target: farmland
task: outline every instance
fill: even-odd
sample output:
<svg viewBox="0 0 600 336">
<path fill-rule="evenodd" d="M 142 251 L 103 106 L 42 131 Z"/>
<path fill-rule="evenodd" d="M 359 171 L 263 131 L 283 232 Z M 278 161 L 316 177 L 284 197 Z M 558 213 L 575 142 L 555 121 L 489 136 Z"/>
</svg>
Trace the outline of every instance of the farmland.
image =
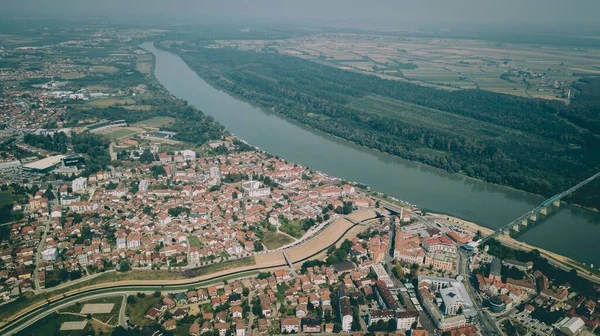
<svg viewBox="0 0 600 336">
<path fill-rule="evenodd" d="M 279 41 L 218 41 L 207 48 L 205 43 L 189 42 L 170 50 L 177 53 L 201 76 L 215 85 L 270 110 L 314 128 L 361 145 L 457 173 L 543 195 L 550 196 L 592 175 L 600 165 L 600 158 L 594 150 L 600 141 L 597 133 L 598 123 L 592 111 L 596 103 L 590 99 L 599 87 L 593 83 L 574 82 L 586 74 L 574 74 L 572 63 L 591 74 L 595 71 L 591 62 L 584 62 L 582 58 L 598 61 L 600 52 L 592 48 L 581 51 L 585 57 L 564 47 L 504 46 L 497 46 L 490 42 L 458 40 L 451 43 L 456 46 L 453 58 L 440 44 L 442 40 L 404 39 L 376 36 L 320 35 Z M 296 238 L 302 235 L 301 224 L 283 221 L 278 229 Z M 443 78 L 438 69 L 460 69 L 460 79 Z M 579 194 L 582 205 L 594 206 L 594 200 Z M 426 75 L 429 79 L 414 80 L 408 73 Z M 399 54 L 410 54 L 410 50 L 419 56 L 400 58 Z M 328 48 L 318 51 L 316 44 L 326 43 Z M 285 48 L 291 44 L 295 52 L 286 54 Z M 437 54 L 440 60 L 422 60 Z M 468 69 L 477 75 L 464 76 Z M 299 50 L 300 41 L 307 48 Z M 396 70 L 381 68 L 386 64 Z M 569 168 L 570 174 L 565 177 L 564 170 Z M 542 55 L 549 60 L 541 63 Z M 517 59 L 526 63 L 516 64 Z"/>
<path fill-rule="evenodd" d="M 349 34 L 321 34 L 282 40 L 223 40 L 215 42 L 217 47 L 232 47 L 244 50 L 261 50 L 265 48 L 276 50 L 281 54 L 290 55 L 314 61 L 334 67 L 378 76 L 382 78 L 408 82 L 420 85 L 447 90 L 468 89 L 479 89 L 525 97 L 549 99 L 566 101 L 570 84 L 583 76 L 590 75 L 597 75 L 600 71 L 597 66 L 600 62 L 600 50 L 592 48 L 581 50 L 565 47 L 501 43 L 480 40 L 423 38 Z"/>
</svg>

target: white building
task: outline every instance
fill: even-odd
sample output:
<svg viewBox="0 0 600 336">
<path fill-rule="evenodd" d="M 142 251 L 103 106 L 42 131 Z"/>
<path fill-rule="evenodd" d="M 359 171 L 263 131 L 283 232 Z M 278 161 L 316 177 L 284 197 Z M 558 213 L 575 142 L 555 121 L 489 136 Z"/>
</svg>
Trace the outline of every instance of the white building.
<svg viewBox="0 0 600 336">
<path fill-rule="evenodd" d="M 271 192 L 270 188 L 268 187 L 263 187 L 261 182 L 257 181 L 253 181 L 252 180 L 245 182 L 242 185 L 243 190 L 244 188 L 244 192 L 245 196 L 252 198 L 257 198 L 266 197 L 270 196 Z"/>
<path fill-rule="evenodd" d="M 53 247 L 52 248 L 48 248 L 41 252 L 42 259 L 46 262 L 52 262 L 56 261 L 57 257 L 57 249 Z"/>
<path fill-rule="evenodd" d="M 390 288 L 394 287 L 394 284 L 385 269 L 381 264 L 373 264 L 371 267 L 373 271 L 376 275 L 378 280 L 380 280 L 384 282 L 388 288 Z"/>
<path fill-rule="evenodd" d="M 83 177 L 81 177 L 74 179 L 72 182 L 72 188 L 73 192 L 77 192 L 84 191 L 87 189 L 88 185 L 87 179 Z"/>
<path fill-rule="evenodd" d="M 21 162 L 17 160 L 12 161 L 0 162 L 0 179 L 4 179 L 14 181 L 19 181 L 22 177 L 22 166 Z"/>
<path fill-rule="evenodd" d="M 148 190 L 149 185 L 149 181 L 147 180 L 140 180 L 139 185 L 138 183 L 138 188 L 139 192 L 144 192 Z"/>
<path fill-rule="evenodd" d="M 563 334 L 570 336 L 576 335 L 580 333 L 584 329 L 585 325 L 584 321 L 579 317 L 574 317 L 570 318 L 566 317 L 556 324 L 558 328 Z"/>
</svg>

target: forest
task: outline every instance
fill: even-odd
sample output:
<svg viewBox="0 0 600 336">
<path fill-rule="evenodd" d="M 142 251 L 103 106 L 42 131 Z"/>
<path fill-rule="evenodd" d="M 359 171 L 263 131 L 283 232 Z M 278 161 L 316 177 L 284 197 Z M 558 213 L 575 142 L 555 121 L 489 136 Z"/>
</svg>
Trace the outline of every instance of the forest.
<svg viewBox="0 0 600 336">
<path fill-rule="evenodd" d="M 539 194 L 550 196 L 562 191 L 597 172 L 600 165 L 600 140 L 598 128 L 598 100 L 593 98 L 600 87 L 592 78 L 581 84 L 581 94 L 568 106 L 556 101 L 524 98 L 478 90 L 446 91 L 339 69 L 296 57 L 264 52 L 243 51 L 230 48 L 205 48 L 205 41 L 199 41 L 172 47 L 200 76 L 222 89 L 312 127 L 356 143 L 408 159 L 425 163 L 445 170 Z M 573 201 L 586 206 L 600 208 L 600 195 L 594 192 L 595 188 L 586 188 L 571 197 Z"/>
</svg>

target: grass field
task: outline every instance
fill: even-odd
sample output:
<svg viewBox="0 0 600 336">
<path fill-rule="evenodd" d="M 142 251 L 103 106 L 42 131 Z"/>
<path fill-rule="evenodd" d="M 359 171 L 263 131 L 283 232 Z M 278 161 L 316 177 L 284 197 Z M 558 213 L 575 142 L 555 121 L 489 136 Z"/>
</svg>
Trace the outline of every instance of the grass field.
<svg viewBox="0 0 600 336">
<path fill-rule="evenodd" d="M 154 117 L 149 119 L 140 121 L 141 122 L 134 123 L 133 126 L 144 127 L 155 127 L 155 128 L 166 125 L 171 123 L 175 120 L 174 119 L 169 117 Z"/>
<path fill-rule="evenodd" d="M 61 314 L 52 314 L 38 321 L 15 335 L 20 336 L 48 336 L 61 335 L 78 336 L 89 335 L 93 329 L 89 322 L 85 329 L 77 331 L 60 331 L 60 328 L 63 322 L 74 321 L 81 321 L 85 320 L 85 317 Z"/>
<path fill-rule="evenodd" d="M 128 129 L 119 129 L 105 134 L 105 136 L 112 140 L 128 136 L 137 133 L 136 131 Z"/>
<path fill-rule="evenodd" d="M 191 246 L 199 247 L 199 248 L 203 247 L 203 245 L 198 238 L 199 237 L 193 236 L 188 236 L 188 240 Z"/>
<path fill-rule="evenodd" d="M 79 79 L 84 77 L 86 76 L 82 73 L 78 72 L 68 72 L 66 73 L 62 73 L 60 76 L 61 78 L 69 80 L 75 79 Z"/>
<path fill-rule="evenodd" d="M 282 246 L 290 243 L 294 241 L 289 237 L 279 233 L 275 232 L 267 231 L 266 233 L 265 231 L 262 241 L 262 243 L 270 250 L 276 249 Z"/>
<path fill-rule="evenodd" d="M 142 111 L 150 111 L 152 107 L 151 105 L 135 105 L 131 106 L 127 106 L 123 107 L 127 110 Z"/>
<path fill-rule="evenodd" d="M 145 314 L 148 309 L 158 303 L 162 299 L 159 297 L 155 297 L 151 295 L 146 295 L 146 297 L 144 298 L 135 297 L 136 302 L 133 304 L 127 304 L 126 312 L 130 318 L 132 324 L 136 325 L 145 326 L 150 325 L 153 321 L 144 317 Z"/>
<path fill-rule="evenodd" d="M 88 102 L 88 104 L 97 107 L 108 107 L 118 105 L 129 105 L 134 103 L 134 101 L 130 99 L 96 99 Z"/>
<path fill-rule="evenodd" d="M 24 198 L 24 196 L 20 196 L 11 194 L 9 191 L 1 191 L 0 194 L 0 208 L 5 207 L 3 206 L 9 205 Z"/>
<path fill-rule="evenodd" d="M 394 37 L 378 36 L 377 41 L 373 41 L 372 37 L 358 34 L 321 34 L 316 36 L 280 40 L 276 44 L 263 40 L 225 40 L 215 41 L 215 47 L 234 47 L 243 50 L 252 50 L 259 51 L 268 46 L 277 49 L 280 53 L 290 55 L 340 68 L 378 76 L 387 79 L 409 81 L 415 84 L 452 91 L 462 89 L 479 89 L 518 96 L 562 100 L 570 83 L 580 78 L 579 74 L 598 75 L 600 71 L 596 66 L 600 61 L 600 49 L 596 48 L 575 49 L 568 46 L 557 46 L 520 43 L 498 43 L 491 41 L 468 39 L 454 39 L 424 38 L 416 37 L 399 39 Z M 531 74 L 512 77 L 512 83 L 499 77 L 507 71 L 517 72 L 524 69 Z M 554 88 L 555 80 L 559 82 L 560 88 Z M 522 82 L 523 78 L 530 84 L 530 88 Z M 541 93 L 535 90 L 540 87 L 545 88 Z"/>
<path fill-rule="evenodd" d="M 85 301 L 80 301 L 80 304 L 76 304 L 65 308 L 59 311 L 61 312 L 80 313 L 86 304 L 104 304 L 109 303 L 114 305 L 110 313 L 97 314 L 93 314 L 93 318 L 97 319 L 108 324 L 117 325 L 118 321 L 119 311 L 121 307 L 122 301 L 122 296 L 117 296 L 113 297 L 109 297 L 96 299 Z"/>
<path fill-rule="evenodd" d="M 118 71 L 118 70 L 116 67 L 112 66 L 93 66 L 92 69 L 92 71 L 96 72 L 107 73 L 114 73 Z"/>
<path fill-rule="evenodd" d="M 300 221 L 295 220 L 297 221 L 282 222 L 279 228 L 279 230 L 293 237 L 297 238 L 301 238 L 304 233 L 303 229 L 302 231 L 302 226 L 300 222 Z"/>
<path fill-rule="evenodd" d="M 138 55 L 136 65 L 137 70 L 144 74 L 150 74 L 152 70 L 152 55 L 150 54 L 146 54 L 142 55 Z"/>
</svg>

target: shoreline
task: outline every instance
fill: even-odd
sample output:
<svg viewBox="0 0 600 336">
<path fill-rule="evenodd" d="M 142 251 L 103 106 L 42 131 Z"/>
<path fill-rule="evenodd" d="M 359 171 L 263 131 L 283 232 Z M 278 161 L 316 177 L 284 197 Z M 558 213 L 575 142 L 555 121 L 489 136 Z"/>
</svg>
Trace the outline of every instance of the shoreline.
<svg viewBox="0 0 600 336">
<path fill-rule="evenodd" d="M 520 192 L 529 194 L 546 199 L 554 195 L 546 196 L 533 191 L 519 189 L 513 186 L 500 184 L 484 180 L 480 178 L 469 176 L 461 172 L 450 172 L 442 168 L 438 167 L 419 161 L 411 160 L 407 158 L 364 145 L 355 142 L 321 130 L 285 115 L 272 108 L 267 108 L 262 106 L 258 103 L 230 91 L 218 84 L 202 76 L 178 53 L 172 48 L 161 46 L 159 41 L 152 40 L 154 48 L 173 54 L 177 56 L 199 77 L 215 89 L 223 92 L 233 97 L 238 100 L 245 102 L 268 113 L 271 113 L 297 125 L 336 139 L 347 142 L 351 144 L 368 150 L 372 150 L 382 154 L 388 155 L 394 158 L 398 158 L 406 161 L 438 170 L 444 173 L 454 175 L 458 177 L 482 183 L 486 183 L 498 187 L 505 188 L 512 191 Z M 576 206 L 593 212 L 600 213 L 600 209 L 574 203 L 564 203 Z M 156 78 L 154 74 L 154 68 L 156 56 L 151 52 L 138 45 L 141 48 L 152 54 L 153 71 L 152 75 Z"/>
<path fill-rule="evenodd" d="M 524 251 L 538 250 L 543 257 L 549 260 L 550 263 L 557 267 L 567 271 L 574 269 L 576 270 L 578 275 L 586 279 L 595 283 L 600 284 L 600 277 L 594 274 L 592 270 L 573 259 L 526 243 L 505 235 L 501 235 L 496 238 L 498 242 L 507 247 Z M 474 234 L 479 230 L 482 234 L 484 236 L 490 235 L 494 230 L 480 225 L 454 216 L 435 213 L 429 213 L 429 215 L 440 219 L 447 220 L 467 231 L 468 231 Z"/>
</svg>

